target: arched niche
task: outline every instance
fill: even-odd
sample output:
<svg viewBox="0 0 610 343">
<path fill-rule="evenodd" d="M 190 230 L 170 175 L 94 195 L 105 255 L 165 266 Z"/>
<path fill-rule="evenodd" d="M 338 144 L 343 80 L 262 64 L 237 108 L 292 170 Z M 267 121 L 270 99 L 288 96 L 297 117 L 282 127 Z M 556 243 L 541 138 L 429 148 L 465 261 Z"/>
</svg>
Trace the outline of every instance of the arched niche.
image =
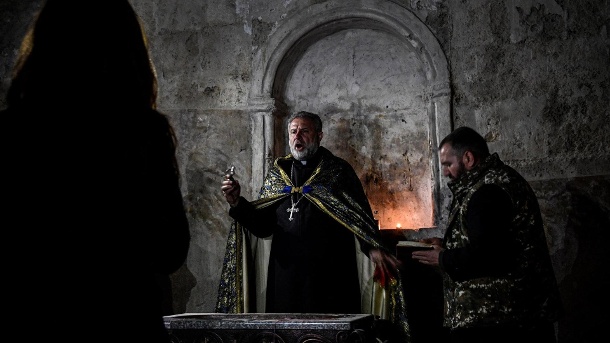
<svg viewBox="0 0 610 343">
<path fill-rule="evenodd" d="M 295 110 L 310 110 L 324 115 L 319 108 L 291 108 L 286 102 L 291 80 L 306 54 L 331 36 L 348 32 L 364 32 L 394 42 L 411 55 L 418 69 L 417 84 L 418 89 L 416 109 L 410 109 L 417 114 L 419 123 L 410 125 L 422 130 L 417 135 L 419 142 L 406 142 L 410 144 L 418 143 L 418 161 L 427 165 L 428 175 L 418 174 L 418 185 L 429 194 L 421 196 L 426 212 L 423 226 L 440 225 L 443 217 L 441 213 L 446 186 L 440 180 L 440 167 L 436 150 L 440 139 L 451 131 L 449 74 L 446 58 L 437 40 L 425 25 L 409 10 L 393 2 L 369 0 L 352 2 L 332 1 L 312 5 L 283 20 L 264 44 L 257 50 L 253 60 L 253 77 L 250 90 L 249 107 L 252 123 L 252 134 L 253 152 L 251 189 L 258 190 L 273 158 L 286 153 L 285 120 L 287 114 Z M 379 154 L 393 161 L 381 163 L 380 169 L 385 168 L 384 163 L 391 165 L 391 172 L 379 172 L 369 160 L 355 167 L 362 179 L 376 179 L 369 185 L 365 185 L 371 192 L 373 210 L 397 205 L 400 213 L 400 201 L 411 201 L 406 198 L 400 198 L 402 184 L 408 185 L 392 179 L 403 166 L 391 162 L 399 159 L 390 152 Z M 364 129 L 372 127 L 367 120 L 376 120 L 381 130 L 394 124 L 378 119 L 390 117 L 390 114 L 366 110 L 358 110 L 360 125 Z M 331 130 L 347 127 L 355 114 L 339 109 L 323 120 L 331 122 Z M 387 188 L 380 187 L 377 195 L 372 189 L 380 177 L 385 178 L 380 184 L 386 184 Z M 395 195 L 394 200 L 383 200 L 384 192 Z M 406 122 L 405 118 L 392 118 L 399 122 Z M 392 227 L 386 223 L 381 226 L 387 228 Z M 390 146 L 392 138 L 387 138 Z"/>
</svg>

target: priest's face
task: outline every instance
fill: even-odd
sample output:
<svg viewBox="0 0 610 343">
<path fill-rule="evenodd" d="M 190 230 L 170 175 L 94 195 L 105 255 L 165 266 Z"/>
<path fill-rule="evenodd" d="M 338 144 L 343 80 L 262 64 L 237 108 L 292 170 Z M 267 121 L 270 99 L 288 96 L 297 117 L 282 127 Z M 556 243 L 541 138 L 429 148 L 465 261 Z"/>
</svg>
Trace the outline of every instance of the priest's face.
<svg viewBox="0 0 610 343">
<path fill-rule="evenodd" d="M 314 155 L 320 145 L 323 134 L 322 132 L 316 132 L 315 126 L 313 121 L 307 118 L 295 118 L 290 124 L 288 129 L 289 133 L 289 144 L 291 153 L 296 160 L 306 160 Z"/>
</svg>

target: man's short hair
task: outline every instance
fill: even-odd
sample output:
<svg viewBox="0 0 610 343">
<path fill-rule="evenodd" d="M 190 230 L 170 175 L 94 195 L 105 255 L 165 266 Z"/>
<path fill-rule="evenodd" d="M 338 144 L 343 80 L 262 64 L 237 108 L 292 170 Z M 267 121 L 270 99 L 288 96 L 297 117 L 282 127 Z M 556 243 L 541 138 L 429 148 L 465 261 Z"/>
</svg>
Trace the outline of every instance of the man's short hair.
<svg viewBox="0 0 610 343">
<path fill-rule="evenodd" d="M 439 145 L 438 149 L 440 150 L 444 144 L 449 144 L 454 151 L 458 156 L 462 156 L 466 151 L 470 151 L 476 158 L 485 158 L 490 154 L 486 140 L 477 132 L 472 128 L 463 126 L 456 129 L 444 138 Z"/>
<path fill-rule="evenodd" d="M 313 121 L 316 132 L 322 132 L 322 127 L 323 127 L 321 118 L 317 114 L 305 111 L 299 111 L 291 116 L 288 120 L 287 122 L 288 127 L 290 127 L 290 124 L 294 119 L 299 118 L 305 118 L 309 119 Z"/>
</svg>

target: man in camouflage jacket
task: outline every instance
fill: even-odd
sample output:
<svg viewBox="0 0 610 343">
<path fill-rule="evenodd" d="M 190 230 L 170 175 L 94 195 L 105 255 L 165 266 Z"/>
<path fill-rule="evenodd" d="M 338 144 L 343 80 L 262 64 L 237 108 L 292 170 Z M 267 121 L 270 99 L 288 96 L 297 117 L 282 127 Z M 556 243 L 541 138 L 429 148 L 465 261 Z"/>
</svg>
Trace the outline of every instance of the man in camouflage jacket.
<svg viewBox="0 0 610 343">
<path fill-rule="evenodd" d="M 413 252 L 413 257 L 420 262 L 439 267 L 443 275 L 445 310 L 444 325 L 450 329 L 451 342 L 517 342 L 525 339 L 538 342 L 556 342 L 554 324 L 562 310 L 558 289 L 548 249 L 541 215 L 536 196 L 524 178 L 513 169 L 502 162 L 496 153 L 490 154 L 484 138 L 471 128 L 463 127 L 457 129 L 443 139 L 439 148 L 443 174 L 451 179 L 448 185 L 454 196 L 451 206 L 447 228 L 443 240 L 435 238 L 429 240 L 434 246 L 433 250 Z"/>
</svg>

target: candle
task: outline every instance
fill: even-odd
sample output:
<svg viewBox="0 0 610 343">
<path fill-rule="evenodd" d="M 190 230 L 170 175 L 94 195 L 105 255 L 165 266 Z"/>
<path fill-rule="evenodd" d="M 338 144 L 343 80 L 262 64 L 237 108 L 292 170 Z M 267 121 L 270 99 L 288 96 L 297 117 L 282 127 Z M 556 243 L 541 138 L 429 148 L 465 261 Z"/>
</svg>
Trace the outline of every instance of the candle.
<svg viewBox="0 0 610 343">
<path fill-rule="evenodd" d="M 396 229 L 401 229 L 401 224 L 399 223 L 396 224 Z"/>
</svg>

